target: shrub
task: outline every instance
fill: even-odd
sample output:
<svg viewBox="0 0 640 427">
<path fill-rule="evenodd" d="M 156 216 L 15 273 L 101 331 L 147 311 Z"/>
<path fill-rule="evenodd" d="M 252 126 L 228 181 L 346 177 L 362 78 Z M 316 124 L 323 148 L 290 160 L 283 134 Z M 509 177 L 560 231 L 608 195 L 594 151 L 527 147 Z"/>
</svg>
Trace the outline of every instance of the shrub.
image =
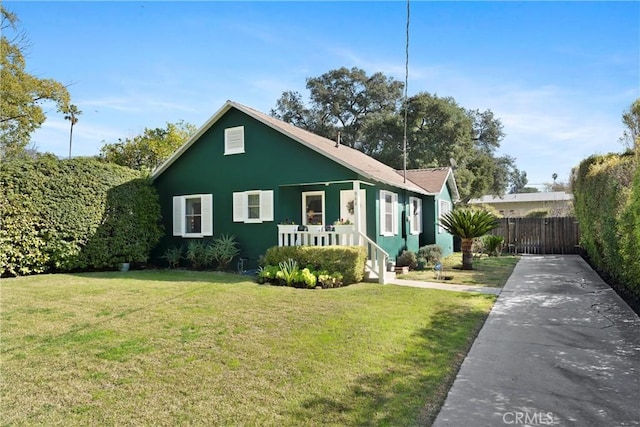
<svg viewBox="0 0 640 427">
<path fill-rule="evenodd" d="M 183 258 L 183 246 L 177 247 L 173 246 L 168 248 L 167 248 L 162 258 L 166 260 L 169 264 L 169 268 L 176 268 L 180 266 L 180 262 Z"/>
<path fill-rule="evenodd" d="M 292 259 L 289 259 L 280 263 L 279 262 L 280 271 L 276 274 L 276 278 L 283 280 L 284 284 L 288 286 L 292 286 L 294 282 L 297 279 L 298 265 L 296 261 Z"/>
<path fill-rule="evenodd" d="M 549 211 L 545 209 L 541 209 L 537 210 L 533 210 L 529 212 L 524 216 L 527 218 L 544 218 L 548 216 L 549 216 Z"/>
<path fill-rule="evenodd" d="M 435 244 L 430 244 L 432 245 L 427 245 L 419 248 L 417 256 L 424 259 L 430 263 L 434 263 L 442 258 L 442 249 L 439 245 Z"/>
<path fill-rule="evenodd" d="M 405 250 L 397 257 L 396 264 L 397 267 L 408 267 L 411 269 L 415 269 L 417 265 L 417 256 L 414 252 Z"/>
<path fill-rule="evenodd" d="M 207 249 L 206 245 L 203 241 L 197 240 L 191 240 L 187 246 L 185 257 L 190 263 L 193 269 L 201 269 L 208 265 L 209 261 L 207 255 Z"/>
<path fill-rule="evenodd" d="M 305 285 L 305 287 L 310 288 L 316 288 L 317 279 L 315 275 L 307 268 L 298 271 L 296 281 L 300 283 Z"/>
<path fill-rule="evenodd" d="M 364 277 L 364 273 L 366 258 L 366 248 L 359 246 L 327 246 L 323 247 L 305 246 L 288 246 L 282 247 L 276 246 L 268 249 L 264 256 L 264 262 L 268 265 L 277 265 L 282 262 L 291 259 L 295 260 L 300 266 L 309 266 L 310 270 L 319 271 L 324 270 L 332 272 L 340 272 L 343 276 L 343 284 L 348 285 L 348 284 L 360 282 Z"/>
<path fill-rule="evenodd" d="M 499 256 L 502 250 L 502 246 L 504 242 L 504 237 L 495 235 L 486 235 L 481 238 L 484 248 L 486 252 L 489 256 Z"/>
<path fill-rule="evenodd" d="M 275 281 L 277 273 L 281 269 L 277 266 L 271 265 L 266 265 L 258 267 L 257 278 L 259 283 L 263 283 Z"/>
<path fill-rule="evenodd" d="M 60 161 L 50 154 L 33 159 L 24 158 L 12 161 L 5 161 L 0 164 L 0 275 L 20 275 L 50 271 L 64 271 L 112 268 L 123 262 L 145 262 L 151 250 L 161 237 L 160 212 L 157 195 L 149 179 L 141 177 L 139 172 L 120 166 L 103 163 L 95 159 L 81 158 Z"/>
<path fill-rule="evenodd" d="M 237 242 L 235 240 L 235 236 L 225 234 L 220 237 L 214 239 L 210 246 L 211 250 L 207 252 L 210 253 L 212 260 L 216 262 L 218 270 L 225 270 L 234 258 L 236 256 L 240 253 Z"/>
</svg>

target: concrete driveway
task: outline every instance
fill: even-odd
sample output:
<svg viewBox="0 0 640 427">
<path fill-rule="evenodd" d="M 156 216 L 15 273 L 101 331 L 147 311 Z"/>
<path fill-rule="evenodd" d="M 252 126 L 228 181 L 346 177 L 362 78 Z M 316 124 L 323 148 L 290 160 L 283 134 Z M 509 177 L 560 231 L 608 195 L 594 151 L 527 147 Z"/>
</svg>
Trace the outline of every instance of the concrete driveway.
<svg viewBox="0 0 640 427">
<path fill-rule="evenodd" d="M 433 427 L 555 426 L 604 427 L 640 426 L 640 319 L 629 307 L 589 266 L 581 257 L 574 255 L 524 256 L 514 270 L 465 360 Z"/>
</svg>

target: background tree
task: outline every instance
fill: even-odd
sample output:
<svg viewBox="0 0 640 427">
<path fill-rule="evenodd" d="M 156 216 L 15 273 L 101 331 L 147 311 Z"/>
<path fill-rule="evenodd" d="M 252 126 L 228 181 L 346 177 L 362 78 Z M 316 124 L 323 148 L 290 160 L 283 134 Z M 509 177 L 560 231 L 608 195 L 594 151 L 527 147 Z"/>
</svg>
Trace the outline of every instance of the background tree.
<svg viewBox="0 0 640 427">
<path fill-rule="evenodd" d="M 326 73 L 318 77 L 307 79 L 307 88 L 310 94 L 310 106 L 305 105 L 301 93 L 286 91 L 277 101 L 271 115 L 294 125 L 330 139 L 336 139 L 339 131 L 343 144 L 353 147 L 398 170 L 403 167 L 404 113 L 403 90 L 404 84 L 380 73 L 369 76 L 359 68 L 348 69 L 343 67 Z M 421 92 L 408 99 L 407 124 L 407 169 L 414 169 L 455 165 L 458 188 L 463 201 L 489 193 L 497 195 L 504 195 L 515 168 L 515 159 L 509 156 L 497 156 L 496 152 L 504 136 L 502 124 L 494 115 L 492 111 L 466 110 L 450 97 L 441 97 L 425 92 Z"/>
<path fill-rule="evenodd" d="M 369 77 L 364 70 L 355 67 L 350 69 L 343 67 L 314 78 L 307 78 L 306 86 L 310 94 L 310 107 L 305 106 L 301 95 L 297 92 L 285 92 L 276 103 L 276 108 L 271 110 L 271 115 L 325 137 L 335 139 L 339 130 L 341 134 L 341 143 L 372 155 L 375 149 L 364 136 L 364 130 L 369 122 L 387 114 L 396 112 L 402 99 L 403 83 L 378 72 Z"/>
<path fill-rule="evenodd" d="M 0 41 L 0 158 L 13 157 L 24 153 L 26 148 L 30 141 L 30 135 L 43 124 L 46 118 L 42 105 L 46 100 L 55 103 L 60 111 L 64 110 L 69 105 L 69 94 L 66 88 L 60 83 L 52 79 L 42 79 L 25 72 L 24 50 L 27 46 L 26 35 L 18 30 L 18 19 L 16 15 L 10 12 L 0 5 L 2 35 Z"/>
<path fill-rule="evenodd" d="M 533 187 L 527 187 L 528 181 L 526 172 L 515 168 L 511 173 L 510 180 L 511 184 L 509 190 L 509 194 L 530 193 L 540 192 L 537 188 Z"/>
<path fill-rule="evenodd" d="M 630 106 L 627 110 L 625 110 L 622 117 L 622 121 L 626 128 L 623 133 L 623 135 L 620 139 L 620 142 L 628 149 L 635 149 L 637 153 L 640 151 L 640 98 L 637 98 Z"/>
<path fill-rule="evenodd" d="M 504 136 L 501 123 L 490 110 L 483 112 L 476 110 L 468 111 L 458 105 L 452 97 L 440 97 L 422 91 L 409 99 L 407 141 L 407 169 L 414 169 L 453 165 L 460 194 L 463 201 L 489 193 L 499 195 L 503 195 L 507 187 L 515 161 L 511 156 L 496 156 L 495 152 Z M 402 168 L 403 156 L 403 118 L 399 111 L 394 115 L 388 115 L 379 120 L 370 121 L 364 132 L 371 146 L 377 147 L 372 156 L 397 169 Z"/>
<path fill-rule="evenodd" d="M 78 121 L 78 116 L 83 112 L 80 110 L 78 110 L 77 105 L 71 104 L 61 112 L 65 113 L 64 119 L 70 121 L 70 131 L 69 154 L 69 158 L 71 160 L 73 127 Z"/>
<path fill-rule="evenodd" d="M 125 140 L 119 139 L 117 143 L 107 143 L 101 148 L 100 157 L 106 161 L 135 169 L 149 172 L 156 168 L 195 133 L 197 129 L 194 125 L 180 121 L 176 123 L 167 123 L 166 128 L 145 129 L 142 134 L 136 136 L 131 139 L 127 138 Z"/>
<path fill-rule="evenodd" d="M 310 93 L 310 105 L 306 106 L 300 93 L 287 91 L 278 99 L 271 115 L 294 125 L 334 140 L 340 131 L 342 143 L 359 150 L 396 169 L 403 168 L 403 135 L 404 131 L 403 84 L 379 72 L 369 77 L 363 70 L 356 68 L 348 69 L 343 67 L 326 73 L 316 78 L 307 78 L 307 88 Z M 466 110 L 450 97 L 441 97 L 425 92 L 421 92 L 408 99 L 407 168 L 412 169 L 456 165 L 456 178 L 463 201 L 489 193 L 502 195 L 507 189 L 516 160 L 509 156 L 497 156 L 496 152 L 504 135 L 501 121 L 494 116 L 493 111 Z"/>
</svg>

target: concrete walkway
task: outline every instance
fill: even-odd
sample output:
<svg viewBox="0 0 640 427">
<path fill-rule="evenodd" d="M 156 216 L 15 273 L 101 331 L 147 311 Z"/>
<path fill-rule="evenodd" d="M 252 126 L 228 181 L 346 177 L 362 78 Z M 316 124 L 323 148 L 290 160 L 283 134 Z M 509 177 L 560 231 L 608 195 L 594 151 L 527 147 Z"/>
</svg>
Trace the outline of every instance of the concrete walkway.
<svg viewBox="0 0 640 427">
<path fill-rule="evenodd" d="M 559 256 L 523 256 L 502 291 L 460 370 L 433 427 L 450 427 L 544 426 L 548 425 L 589 427 L 640 426 L 640 319 L 629 307 L 578 255 Z"/>
</svg>

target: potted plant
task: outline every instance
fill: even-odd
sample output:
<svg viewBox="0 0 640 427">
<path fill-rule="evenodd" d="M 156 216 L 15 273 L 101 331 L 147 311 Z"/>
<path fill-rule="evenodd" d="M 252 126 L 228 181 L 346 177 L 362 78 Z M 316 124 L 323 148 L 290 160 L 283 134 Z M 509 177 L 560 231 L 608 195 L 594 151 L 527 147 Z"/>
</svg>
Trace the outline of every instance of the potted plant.
<svg viewBox="0 0 640 427">
<path fill-rule="evenodd" d="M 278 225 L 278 231 L 281 233 L 295 233 L 298 229 L 298 225 L 292 220 L 290 220 L 287 218 L 279 224 Z"/>
<path fill-rule="evenodd" d="M 352 222 L 348 219 L 342 219 L 342 218 L 334 222 L 334 226 L 335 232 L 342 234 L 350 234 L 354 232 L 355 228 Z"/>
</svg>

